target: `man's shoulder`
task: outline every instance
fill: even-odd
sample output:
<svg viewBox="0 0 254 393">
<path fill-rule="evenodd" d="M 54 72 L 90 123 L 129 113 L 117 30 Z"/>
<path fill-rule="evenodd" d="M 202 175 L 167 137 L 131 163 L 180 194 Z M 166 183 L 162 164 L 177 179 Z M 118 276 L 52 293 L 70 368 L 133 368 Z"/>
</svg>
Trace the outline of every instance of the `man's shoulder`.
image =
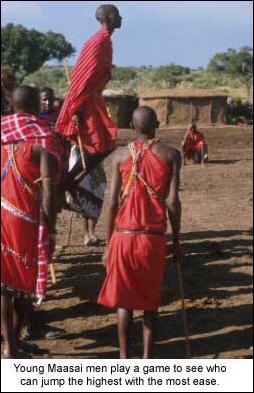
<svg viewBox="0 0 254 393">
<path fill-rule="evenodd" d="M 89 38 L 86 43 L 86 46 L 95 45 L 95 46 L 98 45 L 98 46 L 105 42 L 106 41 L 111 40 L 110 36 L 108 36 L 104 34 L 102 29 L 100 29 Z"/>
<path fill-rule="evenodd" d="M 130 152 L 129 151 L 128 146 L 124 146 L 122 147 L 118 147 L 111 155 L 112 161 L 116 164 L 120 164 L 126 159 L 130 156 Z"/>
<path fill-rule="evenodd" d="M 157 145 L 158 153 L 162 155 L 164 159 L 171 163 L 174 161 L 178 161 L 181 160 L 181 152 L 177 149 L 173 147 L 167 143 L 161 142 L 160 141 Z"/>
</svg>

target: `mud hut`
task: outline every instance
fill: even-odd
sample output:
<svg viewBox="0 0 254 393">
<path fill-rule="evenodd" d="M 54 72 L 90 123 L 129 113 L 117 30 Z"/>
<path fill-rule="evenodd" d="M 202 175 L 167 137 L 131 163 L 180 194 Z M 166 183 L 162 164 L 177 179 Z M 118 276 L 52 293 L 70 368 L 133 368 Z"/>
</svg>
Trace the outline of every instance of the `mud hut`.
<svg viewBox="0 0 254 393">
<path fill-rule="evenodd" d="M 193 119 L 198 125 L 214 125 L 225 124 L 226 105 L 227 95 L 213 92 L 203 89 L 172 89 L 141 95 L 139 99 L 139 105 L 148 105 L 155 109 L 162 127 L 185 126 Z"/>
<path fill-rule="evenodd" d="M 132 117 L 132 113 L 138 106 L 138 97 L 130 94 L 126 94 L 122 92 L 110 90 L 106 90 L 103 92 L 103 96 L 110 115 L 115 122 L 119 128 L 129 128 Z"/>
</svg>

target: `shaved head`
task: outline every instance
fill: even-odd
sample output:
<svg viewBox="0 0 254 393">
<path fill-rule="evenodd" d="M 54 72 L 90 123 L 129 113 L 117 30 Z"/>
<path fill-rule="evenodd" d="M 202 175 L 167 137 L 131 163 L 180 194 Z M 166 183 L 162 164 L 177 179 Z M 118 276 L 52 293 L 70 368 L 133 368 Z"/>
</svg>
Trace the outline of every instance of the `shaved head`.
<svg viewBox="0 0 254 393">
<path fill-rule="evenodd" d="M 23 112 L 35 115 L 39 115 L 40 109 L 40 102 L 39 93 L 37 89 L 33 87 L 29 86 L 19 86 L 14 90 L 13 95 L 13 105 L 15 113 L 18 113 Z"/>
<path fill-rule="evenodd" d="M 117 7 L 111 4 L 106 4 L 98 7 L 96 11 L 96 18 L 99 22 L 103 17 L 108 16 L 114 14 L 119 13 Z"/>
<path fill-rule="evenodd" d="M 122 27 L 121 26 L 121 22 L 122 18 L 119 13 L 119 11 L 117 7 L 111 4 L 105 4 L 98 7 L 95 14 L 96 18 L 101 24 L 106 26 L 111 30 Z"/>
<path fill-rule="evenodd" d="M 158 124 L 156 112 L 151 108 L 147 106 L 141 106 L 135 110 L 133 114 L 132 121 L 133 125 L 136 130 L 136 131 L 140 132 L 149 136 L 154 136 L 155 132 L 156 129 Z"/>
</svg>

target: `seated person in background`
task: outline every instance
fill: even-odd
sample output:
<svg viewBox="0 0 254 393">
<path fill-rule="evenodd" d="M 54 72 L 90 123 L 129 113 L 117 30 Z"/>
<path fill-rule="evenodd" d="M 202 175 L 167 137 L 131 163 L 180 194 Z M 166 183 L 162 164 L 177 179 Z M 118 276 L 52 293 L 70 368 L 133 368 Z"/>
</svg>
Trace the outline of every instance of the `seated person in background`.
<svg viewBox="0 0 254 393">
<path fill-rule="evenodd" d="M 193 160 L 194 163 L 208 163 L 208 145 L 204 135 L 202 132 L 198 131 L 196 124 L 193 121 L 190 126 L 187 130 L 183 140 L 181 143 L 183 160 L 184 166 L 186 163 L 186 159 Z"/>
</svg>

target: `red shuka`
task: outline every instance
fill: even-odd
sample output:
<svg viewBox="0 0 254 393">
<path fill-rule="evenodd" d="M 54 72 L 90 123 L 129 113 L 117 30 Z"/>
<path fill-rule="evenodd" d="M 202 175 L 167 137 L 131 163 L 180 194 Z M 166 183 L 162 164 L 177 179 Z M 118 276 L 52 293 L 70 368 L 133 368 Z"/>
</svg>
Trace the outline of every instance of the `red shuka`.
<svg viewBox="0 0 254 393">
<path fill-rule="evenodd" d="M 145 150 L 139 162 L 138 176 L 130 174 L 133 168 L 133 156 L 128 157 L 120 166 L 123 188 L 123 203 L 116 217 L 116 230 L 111 237 L 107 262 L 107 275 L 99 295 L 98 303 L 111 307 L 152 311 L 159 307 L 161 299 L 161 291 L 166 253 L 166 239 L 163 234 L 166 230 L 166 207 L 165 200 L 169 190 L 171 167 L 152 151 L 151 147 Z M 159 234 L 148 234 L 124 233 L 123 230 L 137 230 L 157 232 Z M 143 145 L 139 142 L 135 142 L 132 146 L 136 152 Z"/>
<path fill-rule="evenodd" d="M 203 142 L 204 147 L 207 151 L 208 145 L 204 135 L 199 131 L 193 132 L 192 128 L 190 127 L 187 134 L 184 145 L 183 146 L 183 150 L 186 156 L 186 157 L 191 159 L 195 153 L 199 153 L 201 150 L 201 142 Z"/>
<path fill-rule="evenodd" d="M 24 113 L 1 117 L 1 235 L 1 288 L 15 294 L 36 292 L 37 296 L 44 297 L 46 292 L 47 272 L 47 267 L 50 257 L 49 253 L 48 234 L 41 203 L 40 188 L 34 181 L 40 177 L 40 169 L 31 162 L 30 158 L 33 144 L 38 144 L 47 149 L 59 162 L 57 142 L 49 127 L 45 127 L 45 123 L 34 116 Z"/>
<path fill-rule="evenodd" d="M 117 127 L 109 117 L 101 93 L 109 80 L 112 68 L 112 44 L 109 31 L 103 27 L 85 44 L 74 68 L 71 75 L 71 83 L 69 92 L 65 100 L 56 124 L 56 130 L 71 139 L 77 140 L 77 128 L 72 120 L 72 116 L 79 111 L 80 117 L 79 129 L 83 145 L 86 151 L 91 154 L 105 152 L 114 149 L 116 145 Z"/>
</svg>

